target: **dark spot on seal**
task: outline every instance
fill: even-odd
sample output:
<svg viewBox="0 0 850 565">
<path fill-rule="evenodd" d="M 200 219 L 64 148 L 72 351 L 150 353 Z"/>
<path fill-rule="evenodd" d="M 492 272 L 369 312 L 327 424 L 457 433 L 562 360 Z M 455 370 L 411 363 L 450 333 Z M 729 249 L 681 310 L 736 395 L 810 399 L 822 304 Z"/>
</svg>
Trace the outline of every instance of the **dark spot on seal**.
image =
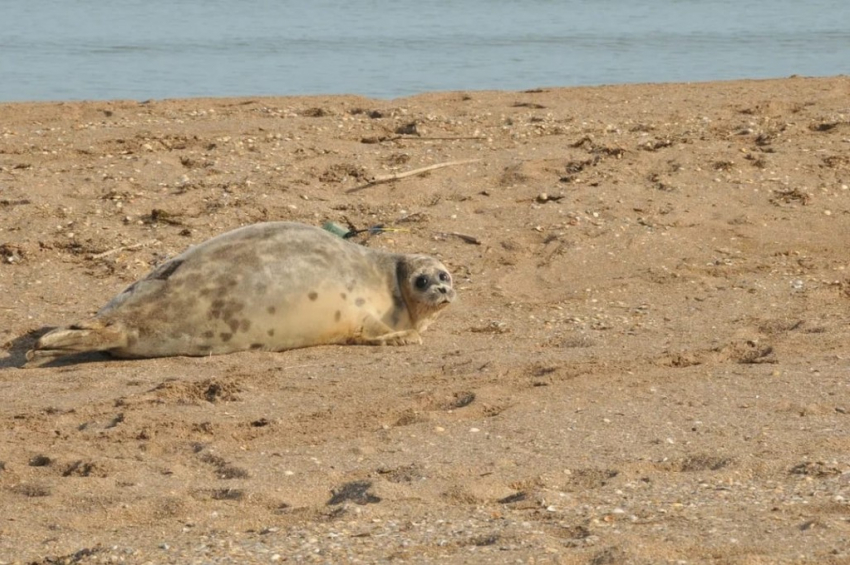
<svg viewBox="0 0 850 565">
<path fill-rule="evenodd" d="M 251 321 L 247 319 L 243 319 L 240 324 L 240 327 L 241 331 L 246 332 L 250 329 L 251 325 Z"/>
<path fill-rule="evenodd" d="M 230 333 L 220 333 L 219 335 L 221 339 L 223 342 L 227 342 L 232 338 L 232 334 Z"/>
<path fill-rule="evenodd" d="M 340 295 L 343 300 L 346 300 L 347 298 L 347 294 L 345 293 L 341 293 Z"/>
<path fill-rule="evenodd" d="M 218 277 L 215 281 L 218 287 L 224 289 L 230 289 L 235 287 L 239 284 L 235 277 L 225 275 L 225 276 Z"/>
<path fill-rule="evenodd" d="M 362 307 L 365 303 L 366 302 L 364 298 L 360 297 L 355 300 L 355 305 L 359 307 Z"/>
<path fill-rule="evenodd" d="M 250 349 L 254 350 L 263 348 L 264 346 L 264 344 L 260 343 L 253 343 L 250 345 Z"/>
<path fill-rule="evenodd" d="M 268 285 L 264 283 L 257 283 L 255 286 L 255 293 L 258 294 L 264 294 L 266 293 L 268 289 Z"/>
<path fill-rule="evenodd" d="M 274 329 L 270 329 L 267 331 L 267 335 L 272 336 L 276 335 L 275 334 L 275 330 Z"/>
<path fill-rule="evenodd" d="M 183 264 L 183 260 L 175 261 L 174 260 L 168 262 L 163 265 L 158 269 L 152 273 L 151 278 L 157 280 L 166 280 Z"/>
<path fill-rule="evenodd" d="M 202 337 L 206 338 L 210 338 L 214 337 L 214 332 L 212 331 L 206 331 L 202 333 Z"/>
<path fill-rule="evenodd" d="M 338 309 L 335 313 L 334 317 L 335 321 L 339 322 L 341 318 L 341 311 L 339 310 Z"/>
<path fill-rule="evenodd" d="M 314 291 L 310 291 L 312 292 L 308 293 L 308 298 L 312 301 L 313 301 L 317 300 L 318 296 L 318 294 Z"/>
<path fill-rule="evenodd" d="M 228 322 L 229 328 L 230 326 L 231 331 L 235 333 L 238 329 L 240 325 L 239 321 L 234 319 L 230 319 Z"/>
<path fill-rule="evenodd" d="M 211 308 L 209 313 L 210 317 L 217 319 L 221 317 L 222 313 L 222 309 L 226 303 L 222 299 L 217 299 L 212 301 Z"/>
<path fill-rule="evenodd" d="M 236 302 L 232 302 L 228 304 L 222 310 L 222 317 L 225 321 L 229 322 L 233 318 L 236 313 L 240 312 L 244 309 L 245 305 L 242 303 Z"/>
<path fill-rule="evenodd" d="M 270 307 L 267 307 L 267 311 L 270 315 L 274 315 L 276 312 L 276 307 L 272 306 L 268 306 Z"/>
</svg>

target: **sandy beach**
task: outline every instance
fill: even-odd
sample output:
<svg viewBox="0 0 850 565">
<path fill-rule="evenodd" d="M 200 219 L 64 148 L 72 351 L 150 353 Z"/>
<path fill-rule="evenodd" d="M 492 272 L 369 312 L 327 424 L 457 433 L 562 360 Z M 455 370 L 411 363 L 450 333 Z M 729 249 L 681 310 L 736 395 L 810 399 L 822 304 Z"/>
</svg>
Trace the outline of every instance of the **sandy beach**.
<svg viewBox="0 0 850 565">
<path fill-rule="evenodd" d="M 545 89 L 522 92 L 446 92 L 388 101 L 348 96 L 8 104 L 0 110 L 0 564 L 186 563 L 375 563 L 747 564 L 850 563 L 850 77 Z M 326 346 L 278 353 L 250 352 L 215 357 L 118 360 L 95 354 L 74 363 L 22 370 L 25 352 L 46 329 L 86 319 L 122 289 L 186 247 L 241 225 L 276 220 L 397 228 L 356 241 L 371 247 L 436 255 L 452 270 L 459 298 L 413 347 Z"/>
</svg>

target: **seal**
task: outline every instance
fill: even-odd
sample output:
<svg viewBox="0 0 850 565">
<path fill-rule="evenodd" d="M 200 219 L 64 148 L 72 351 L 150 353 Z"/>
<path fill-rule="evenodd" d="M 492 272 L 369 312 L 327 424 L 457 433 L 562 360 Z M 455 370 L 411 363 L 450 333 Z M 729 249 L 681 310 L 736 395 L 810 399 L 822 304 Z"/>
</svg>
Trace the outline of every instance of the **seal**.
<svg viewBox="0 0 850 565">
<path fill-rule="evenodd" d="M 27 354 L 27 367 L 41 366 L 63 355 L 99 351 L 121 358 L 216 355 L 248 350 L 279 351 L 325 344 L 401 345 L 421 343 L 420 335 L 456 297 L 450 273 L 439 260 L 425 255 L 397 254 L 348 242 L 320 228 L 292 222 L 267 222 L 248 226 L 216 236 L 167 261 L 116 296 L 90 320 L 53 330 L 42 336 Z"/>
</svg>

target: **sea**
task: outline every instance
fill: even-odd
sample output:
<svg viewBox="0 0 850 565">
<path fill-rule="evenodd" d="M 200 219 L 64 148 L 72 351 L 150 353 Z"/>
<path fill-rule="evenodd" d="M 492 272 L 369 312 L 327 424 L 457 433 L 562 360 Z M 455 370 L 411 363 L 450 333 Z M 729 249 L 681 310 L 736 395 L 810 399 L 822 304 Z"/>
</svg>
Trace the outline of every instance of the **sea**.
<svg viewBox="0 0 850 565">
<path fill-rule="evenodd" d="M 686 82 L 801 76 L 830 76 L 850 73 L 850 0 L 495 0 L 110 0 L 0 0 L 0 101 L 43 101 L 328 94 L 356 94 L 384 100 L 434 91 L 521 90 L 545 87 L 631 83 Z"/>
</svg>

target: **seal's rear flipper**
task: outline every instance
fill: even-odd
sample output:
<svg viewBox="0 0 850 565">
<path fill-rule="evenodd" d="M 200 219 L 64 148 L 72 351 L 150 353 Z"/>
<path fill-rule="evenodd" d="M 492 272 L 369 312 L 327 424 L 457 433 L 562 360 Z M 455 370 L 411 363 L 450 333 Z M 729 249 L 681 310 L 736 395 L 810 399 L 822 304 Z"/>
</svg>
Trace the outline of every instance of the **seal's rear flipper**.
<svg viewBox="0 0 850 565">
<path fill-rule="evenodd" d="M 27 363 L 23 366 L 28 368 L 42 366 L 60 357 L 77 353 L 103 351 L 107 351 L 127 345 L 127 335 L 119 325 L 105 324 L 98 319 L 87 322 L 53 330 L 41 337 L 36 343 L 33 349 L 26 353 Z"/>
</svg>

